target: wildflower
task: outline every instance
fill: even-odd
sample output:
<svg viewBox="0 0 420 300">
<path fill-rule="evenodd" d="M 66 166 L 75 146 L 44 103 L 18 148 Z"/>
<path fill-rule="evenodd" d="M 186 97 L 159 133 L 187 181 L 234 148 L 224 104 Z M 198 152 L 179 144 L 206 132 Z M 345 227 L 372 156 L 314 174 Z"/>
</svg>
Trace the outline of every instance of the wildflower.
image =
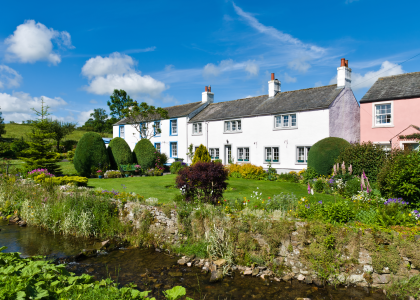
<svg viewBox="0 0 420 300">
<path fill-rule="evenodd" d="M 322 204 L 322 200 L 317 202 L 320 204 Z"/>
<path fill-rule="evenodd" d="M 312 193 L 311 192 L 311 188 L 309 182 L 308 183 L 308 194 Z"/>
</svg>

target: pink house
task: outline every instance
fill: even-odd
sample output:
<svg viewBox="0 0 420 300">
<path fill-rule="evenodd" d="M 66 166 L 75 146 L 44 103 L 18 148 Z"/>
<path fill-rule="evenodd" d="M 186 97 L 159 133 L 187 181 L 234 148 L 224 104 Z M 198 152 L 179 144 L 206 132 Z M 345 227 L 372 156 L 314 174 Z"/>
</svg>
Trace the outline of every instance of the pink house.
<svg viewBox="0 0 420 300">
<path fill-rule="evenodd" d="M 360 101 L 360 136 L 361 142 L 371 141 L 381 145 L 386 149 L 393 147 L 408 148 L 418 148 L 419 144 L 420 130 L 418 126 L 420 125 L 420 71 L 414 73 L 410 73 L 379 78 Z"/>
</svg>

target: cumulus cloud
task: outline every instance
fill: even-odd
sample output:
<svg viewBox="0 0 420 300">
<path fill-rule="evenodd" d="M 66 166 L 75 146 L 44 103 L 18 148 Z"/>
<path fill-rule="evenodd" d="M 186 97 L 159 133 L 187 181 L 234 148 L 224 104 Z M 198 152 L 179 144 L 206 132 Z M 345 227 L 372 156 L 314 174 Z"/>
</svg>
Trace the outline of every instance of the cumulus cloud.
<svg viewBox="0 0 420 300">
<path fill-rule="evenodd" d="M 364 88 L 370 88 L 375 82 L 378 78 L 388 76 L 394 75 L 403 74 L 404 72 L 401 65 L 395 64 L 388 61 L 384 61 L 381 65 L 380 69 L 376 71 L 369 71 L 363 75 L 359 73 L 352 73 L 352 82 L 351 86 L 353 90 L 356 90 Z M 330 84 L 337 84 L 337 76 L 331 79 Z"/>
<path fill-rule="evenodd" d="M 85 90 L 91 93 L 98 94 L 112 94 L 114 89 L 122 89 L 131 94 L 137 95 L 144 94 L 153 97 L 159 97 L 162 92 L 167 89 L 164 83 L 155 79 L 148 75 L 141 75 L 141 72 L 134 69 L 137 63 L 133 58 L 127 55 L 116 52 L 107 57 L 98 56 L 94 58 L 89 59 L 82 68 L 82 74 L 89 79 L 89 85 L 84 87 Z"/>
<path fill-rule="evenodd" d="M 6 59 L 9 61 L 16 61 L 24 63 L 33 63 L 37 61 L 47 61 L 52 64 L 56 65 L 61 62 L 61 56 L 57 53 L 53 51 L 53 41 L 59 46 L 63 48 L 74 48 L 71 43 L 71 37 L 69 33 L 65 31 L 59 32 L 40 23 L 37 23 L 33 20 L 27 20 L 25 23 L 18 26 L 12 35 L 5 40 L 5 44 L 8 46 L 6 50 Z"/>
<path fill-rule="evenodd" d="M 62 108 L 69 104 L 66 101 L 59 97 L 52 98 L 44 96 L 40 97 L 31 97 L 30 94 L 22 92 L 15 92 L 11 94 L 4 93 L 0 93 L 1 110 L 4 116 L 5 120 L 9 121 L 13 121 L 20 122 L 23 120 L 32 119 L 34 118 L 34 114 L 31 108 L 35 108 L 36 110 L 40 110 L 41 106 L 41 98 L 43 98 L 45 105 L 49 106 L 49 111 L 52 112 L 60 108 Z"/>
<path fill-rule="evenodd" d="M 228 60 L 223 60 L 217 65 L 210 63 L 205 66 L 203 70 L 203 77 L 218 76 L 225 72 L 237 70 L 243 70 L 249 73 L 249 75 L 254 75 L 252 76 L 258 75 L 259 71 L 259 66 L 255 60 L 250 60 L 243 62 L 236 63 L 231 59 L 226 59 Z"/>
<path fill-rule="evenodd" d="M 296 78 L 291 76 L 286 73 L 284 73 L 285 81 L 287 83 L 294 83 L 298 80 Z"/>
<path fill-rule="evenodd" d="M 79 112 L 78 114 L 77 121 L 79 126 L 80 126 L 84 125 L 86 121 L 90 118 L 90 114 L 94 112 L 93 108 L 92 110 Z"/>
<path fill-rule="evenodd" d="M 18 72 L 11 68 L 5 65 L 0 65 L 0 89 L 17 87 L 19 86 L 22 79 L 22 77 Z"/>
</svg>

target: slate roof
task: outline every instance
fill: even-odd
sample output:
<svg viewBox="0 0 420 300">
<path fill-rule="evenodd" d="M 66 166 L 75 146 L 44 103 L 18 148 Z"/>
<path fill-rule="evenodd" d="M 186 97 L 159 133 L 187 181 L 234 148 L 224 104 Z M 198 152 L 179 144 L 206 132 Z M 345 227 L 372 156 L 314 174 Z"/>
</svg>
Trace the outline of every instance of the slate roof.
<svg viewBox="0 0 420 300">
<path fill-rule="evenodd" d="M 206 108 L 190 120 L 190 122 L 227 119 L 252 116 L 277 114 L 282 113 L 304 111 L 328 108 L 344 88 L 337 88 L 337 85 L 330 85 L 321 87 L 298 90 L 278 93 L 276 96 L 270 98 L 266 95 L 235 100 L 211 104 Z"/>
<path fill-rule="evenodd" d="M 404 99 L 411 98 L 420 97 L 420 72 L 416 72 L 412 73 L 409 73 L 384 77 L 379 78 L 369 90 L 363 97 L 360 101 L 360 103 L 366 103 L 370 102 L 387 100 L 400 99 Z"/>
<path fill-rule="evenodd" d="M 169 118 L 174 118 L 186 116 L 188 115 L 197 109 L 202 105 L 205 105 L 200 101 L 201 102 L 196 102 L 180 105 L 168 107 L 163 108 L 168 111 L 168 114 Z M 113 125 L 120 125 L 127 124 L 127 118 L 124 118 Z M 140 122 L 142 121 L 140 118 L 136 121 Z"/>
</svg>

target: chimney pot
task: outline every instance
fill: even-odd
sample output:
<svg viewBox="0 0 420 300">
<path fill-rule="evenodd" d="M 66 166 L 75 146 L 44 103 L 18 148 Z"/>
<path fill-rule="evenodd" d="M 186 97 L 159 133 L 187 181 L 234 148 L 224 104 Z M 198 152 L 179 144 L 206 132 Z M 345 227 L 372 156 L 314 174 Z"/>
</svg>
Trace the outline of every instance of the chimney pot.
<svg viewBox="0 0 420 300">
<path fill-rule="evenodd" d="M 208 92 L 208 86 L 205 86 L 205 92 Z"/>
<path fill-rule="evenodd" d="M 271 73 L 271 80 L 275 80 L 275 74 L 273 73 Z"/>
<path fill-rule="evenodd" d="M 345 65 L 345 58 L 341 58 L 341 67 L 344 67 Z"/>
<path fill-rule="evenodd" d="M 348 67 L 348 60 L 345 60 L 345 66 Z"/>
<path fill-rule="evenodd" d="M 209 84 L 208 88 L 208 92 L 211 92 L 211 86 Z"/>
</svg>

